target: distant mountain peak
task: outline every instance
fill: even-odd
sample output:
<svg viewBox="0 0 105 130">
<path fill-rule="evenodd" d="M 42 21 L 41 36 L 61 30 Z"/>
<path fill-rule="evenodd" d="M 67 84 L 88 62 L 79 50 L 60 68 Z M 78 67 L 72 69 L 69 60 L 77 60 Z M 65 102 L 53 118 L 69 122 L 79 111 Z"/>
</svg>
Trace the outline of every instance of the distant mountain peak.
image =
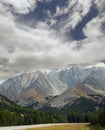
<svg viewBox="0 0 105 130">
<path fill-rule="evenodd" d="M 1 94 L 6 96 L 10 99 L 18 103 L 18 104 L 27 106 L 32 103 L 39 106 L 42 106 L 43 104 L 48 102 L 46 98 L 53 97 L 57 95 L 60 95 L 63 99 L 62 95 L 66 90 L 67 92 L 67 94 L 65 94 L 65 98 L 66 97 L 68 94 L 70 101 L 72 97 L 73 100 L 76 95 L 76 93 L 74 93 L 74 91 L 78 92 L 78 95 L 83 96 L 83 95 L 87 95 L 87 92 L 98 93 L 102 95 L 105 95 L 105 68 L 103 63 L 99 63 L 99 64 L 89 67 L 79 67 L 78 65 L 74 64 L 68 66 L 67 68 L 58 70 L 52 70 L 48 72 L 50 73 L 45 73 L 41 71 L 40 71 L 25 73 L 19 75 L 9 79 L 0 85 L 0 92 Z M 62 103 L 63 106 L 66 103 Z M 65 99 L 64 101 L 66 100 L 68 103 L 68 100 Z M 71 90 L 72 87 L 72 92 Z M 83 92 L 84 94 L 82 95 Z M 74 86 L 74 90 L 73 88 Z"/>
<path fill-rule="evenodd" d="M 101 62 L 94 65 L 85 67 L 88 68 L 93 68 L 91 67 L 100 68 L 105 68 L 105 63 Z"/>
</svg>

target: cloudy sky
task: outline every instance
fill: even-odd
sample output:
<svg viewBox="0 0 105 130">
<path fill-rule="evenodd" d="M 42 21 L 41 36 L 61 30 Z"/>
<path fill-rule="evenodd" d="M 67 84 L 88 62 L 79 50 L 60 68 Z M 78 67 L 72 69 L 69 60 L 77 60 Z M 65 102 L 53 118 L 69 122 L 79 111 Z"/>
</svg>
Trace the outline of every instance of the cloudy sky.
<svg viewBox="0 0 105 130">
<path fill-rule="evenodd" d="M 0 0 L 0 80 L 3 80 L 12 76 L 20 73 L 38 70 L 42 70 L 65 67 L 69 64 L 88 65 L 92 65 L 97 63 L 105 59 L 105 0 L 47 0 Z"/>
</svg>

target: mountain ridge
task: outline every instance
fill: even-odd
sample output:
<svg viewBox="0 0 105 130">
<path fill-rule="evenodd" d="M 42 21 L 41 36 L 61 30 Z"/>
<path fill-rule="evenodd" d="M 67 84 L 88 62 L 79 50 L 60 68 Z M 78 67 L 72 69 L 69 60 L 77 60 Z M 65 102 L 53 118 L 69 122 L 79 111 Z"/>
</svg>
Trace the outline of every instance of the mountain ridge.
<svg viewBox="0 0 105 130">
<path fill-rule="evenodd" d="M 76 65 L 72 65 L 67 68 L 59 71 L 57 70 L 50 71 L 49 73 L 43 73 L 40 71 L 28 73 L 24 73 L 15 77 L 9 79 L 0 85 L 0 93 L 18 104 L 22 106 L 28 106 L 34 104 L 37 108 L 39 107 L 43 107 L 43 105 L 53 103 L 53 98 L 54 96 L 58 96 L 54 100 L 61 96 L 63 96 L 61 95 L 67 91 L 69 91 L 71 94 L 71 98 L 73 95 L 77 97 L 83 96 L 89 98 L 88 91 L 89 91 L 93 94 L 94 92 L 97 96 L 98 94 L 104 96 L 105 94 L 105 88 L 104 90 L 105 82 L 105 68 L 103 67 L 98 66 L 88 67 L 87 68 L 83 67 L 79 67 Z M 66 101 L 69 103 L 69 100 L 72 100 L 72 98 Z M 49 103 L 49 99 L 52 99 L 50 102 Z M 61 106 L 66 104 L 65 103 L 61 105 Z M 67 97 L 68 94 L 64 96 Z M 64 100 L 66 99 L 62 99 L 62 101 Z M 59 104 L 57 101 L 57 105 Z M 48 98 L 51 97 L 53 97 L 52 98 Z"/>
</svg>

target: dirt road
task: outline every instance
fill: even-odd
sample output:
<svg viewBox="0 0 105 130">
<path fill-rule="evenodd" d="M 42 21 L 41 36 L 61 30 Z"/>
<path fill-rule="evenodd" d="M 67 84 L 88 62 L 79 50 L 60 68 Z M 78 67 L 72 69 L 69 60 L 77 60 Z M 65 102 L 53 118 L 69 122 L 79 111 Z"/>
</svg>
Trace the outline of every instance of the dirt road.
<svg viewBox="0 0 105 130">
<path fill-rule="evenodd" d="M 83 126 L 87 124 L 79 123 L 74 124 L 70 123 L 58 123 L 60 124 L 56 123 L 58 124 L 44 124 L 32 125 L 18 126 L 4 127 L 0 127 L 0 130 L 25 130 L 23 129 L 28 130 L 30 130 L 32 128 L 39 128 L 53 126 L 57 126 L 61 125 L 59 126 L 64 125 L 62 126 L 67 125 L 71 125 L 72 128 L 74 127 L 78 127 L 81 126 L 81 128 L 83 124 Z M 73 130 L 75 130 L 74 128 Z M 71 129 L 71 130 L 72 130 L 72 129 Z"/>
</svg>

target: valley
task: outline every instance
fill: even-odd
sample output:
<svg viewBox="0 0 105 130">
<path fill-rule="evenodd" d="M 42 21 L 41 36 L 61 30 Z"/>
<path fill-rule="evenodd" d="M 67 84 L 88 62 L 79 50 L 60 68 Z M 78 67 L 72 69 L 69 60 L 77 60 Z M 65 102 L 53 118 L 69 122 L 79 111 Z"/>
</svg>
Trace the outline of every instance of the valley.
<svg viewBox="0 0 105 130">
<path fill-rule="evenodd" d="M 34 0 L 0 0 L 0 130 L 65 130 L 105 130 L 105 0 Z M 87 124 L 91 124 L 88 127 Z"/>
<path fill-rule="evenodd" d="M 37 124 L 56 123 L 84 123 L 93 122 L 95 115 L 98 115 L 98 111 L 104 107 L 105 103 L 105 92 L 104 88 L 105 82 L 105 69 L 104 67 L 100 67 L 82 68 L 75 65 L 72 66 L 64 70 L 59 71 L 57 70 L 52 71 L 46 74 L 38 71 L 37 72 L 25 73 L 9 79 L 0 85 L 0 124 L 1 126 L 22 125 Z M 61 88 L 63 87 L 64 89 Z"/>
</svg>

